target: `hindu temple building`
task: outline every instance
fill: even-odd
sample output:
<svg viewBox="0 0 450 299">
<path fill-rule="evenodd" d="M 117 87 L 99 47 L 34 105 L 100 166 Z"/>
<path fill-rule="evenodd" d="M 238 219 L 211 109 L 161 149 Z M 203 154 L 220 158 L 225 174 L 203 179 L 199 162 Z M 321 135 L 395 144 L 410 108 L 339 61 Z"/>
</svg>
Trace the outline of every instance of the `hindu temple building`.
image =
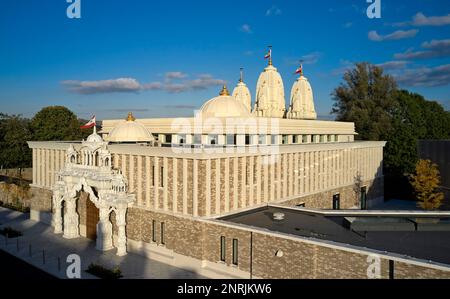
<svg viewBox="0 0 450 299">
<path fill-rule="evenodd" d="M 52 225 L 55 233 L 67 238 L 87 237 L 93 240 L 98 250 L 116 250 L 118 255 L 139 254 L 213 277 L 314 278 L 341 277 L 365 277 L 368 255 L 377 253 L 382 261 L 381 275 L 388 278 L 392 260 L 400 273 L 406 269 L 415 273 L 435 273 L 442 276 L 448 275 L 445 257 L 436 257 L 436 264 L 419 260 L 412 262 L 406 258 L 389 254 L 390 250 L 383 242 L 371 247 L 351 234 L 329 241 L 325 235 L 344 231 L 345 227 L 333 228 L 324 214 L 316 219 L 318 228 L 329 233 L 300 235 L 302 223 L 297 223 L 295 214 L 308 209 L 310 213 L 330 213 L 342 210 L 363 217 L 366 209 L 383 201 L 383 149 L 385 141 L 356 141 L 354 123 L 317 120 L 311 84 L 302 72 L 293 85 L 287 107 L 282 77 L 271 61 L 259 76 L 254 100 L 242 74 L 232 94 L 225 85 L 217 96 L 209 100 L 190 118 L 168 118 L 136 119 L 131 112 L 125 119 L 103 120 L 100 133 L 94 132 L 85 141 L 62 142 L 28 142 L 33 152 L 33 197 L 31 207 L 31 218 Z M 291 229 L 279 230 L 284 220 Z"/>
</svg>

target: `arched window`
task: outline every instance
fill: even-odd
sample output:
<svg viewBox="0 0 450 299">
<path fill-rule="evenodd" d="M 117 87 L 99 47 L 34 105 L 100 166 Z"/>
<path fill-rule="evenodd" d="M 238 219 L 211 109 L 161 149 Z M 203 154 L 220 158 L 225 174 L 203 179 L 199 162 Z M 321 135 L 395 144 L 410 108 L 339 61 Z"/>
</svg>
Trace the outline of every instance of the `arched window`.
<svg viewBox="0 0 450 299">
<path fill-rule="evenodd" d="M 70 160 L 71 163 L 76 163 L 76 159 L 75 155 L 71 155 Z"/>
</svg>

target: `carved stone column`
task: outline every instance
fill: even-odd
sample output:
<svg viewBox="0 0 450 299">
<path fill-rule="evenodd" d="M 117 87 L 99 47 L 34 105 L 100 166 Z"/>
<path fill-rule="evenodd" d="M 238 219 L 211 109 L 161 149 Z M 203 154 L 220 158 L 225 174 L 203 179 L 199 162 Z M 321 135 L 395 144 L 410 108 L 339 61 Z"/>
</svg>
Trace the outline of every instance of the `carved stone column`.
<svg viewBox="0 0 450 299">
<path fill-rule="evenodd" d="M 55 234 L 59 234 L 63 232 L 63 228 L 62 223 L 63 220 L 61 211 L 62 207 L 61 202 L 61 197 L 59 193 L 55 192 L 53 195 L 53 210 L 54 208 L 52 220 L 52 225 L 54 228 L 54 232 Z"/>
<path fill-rule="evenodd" d="M 64 232 L 63 237 L 69 239 L 77 238 L 80 236 L 79 233 L 79 216 L 76 211 L 76 197 L 71 197 L 73 198 L 66 198 L 65 203 L 66 210 L 66 214 L 64 216 Z"/>
<path fill-rule="evenodd" d="M 122 207 L 117 210 L 116 215 L 116 223 L 118 227 L 118 232 L 117 251 L 117 255 L 119 256 L 123 256 L 127 254 L 127 250 L 126 229 L 126 207 Z"/>
<path fill-rule="evenodd" d="M 113 249 L 112 238 L 112 225 L 109 219 L 109 205 L 102 205 L 99 210 L 99 221 L 97 225 L 97 231 L 96 248 L 101 251 L 107 251 Z"/>
</svg>

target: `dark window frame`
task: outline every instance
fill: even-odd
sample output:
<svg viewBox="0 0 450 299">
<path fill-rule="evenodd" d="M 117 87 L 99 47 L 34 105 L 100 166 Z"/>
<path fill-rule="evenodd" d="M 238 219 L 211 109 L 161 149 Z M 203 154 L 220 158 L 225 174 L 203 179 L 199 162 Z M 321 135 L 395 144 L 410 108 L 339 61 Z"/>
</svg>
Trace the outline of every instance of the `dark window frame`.
<svg viewBox="0 0 450 299">
<path fill-rule="evenodd" d="M 220 239 L 220 260 L 221 262 L 225 262 L 226 260 L 226 240 L 225 236 L 221 236 Z"/>
<path fill-rule="evenodd" d="M 156 221 L 154 220 L 152 220 L 152 242 L 155 242 L 156 244 Z"/>
<path fill-rule="evenodd" d="M 238 248 L 239 242 L 238 244 L 238 239 L 233 239 L 232 244 L 232 261 L 233 265 L 238 265 Z"/>
</svg>

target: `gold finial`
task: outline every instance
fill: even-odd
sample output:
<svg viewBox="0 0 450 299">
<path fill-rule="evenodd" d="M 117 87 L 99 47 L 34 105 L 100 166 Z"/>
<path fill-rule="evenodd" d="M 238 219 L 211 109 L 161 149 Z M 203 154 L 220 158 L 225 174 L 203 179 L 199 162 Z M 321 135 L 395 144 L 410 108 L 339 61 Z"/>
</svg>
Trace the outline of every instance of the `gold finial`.
<svg viewBox="0 0 450 299">
<path fill-rule="evenodd" d="M 243 82 L 243 69 L 241 66 L 240 71 L 240 77 L 239 82 Z"/>
<path fill-rule="evenodd" d="M 228 96 L 230 95 L 228 90 L 226 84 L 224 84 L 222 89 L 220 93 L 218 94 L 221 96 Z"/>
<path fill-rule="evenodd" d="M 134 121 L 137 119 L 133 116 L 132 112 L 129 112 L 127 117 L 127 121 Z"/>
</svg>

